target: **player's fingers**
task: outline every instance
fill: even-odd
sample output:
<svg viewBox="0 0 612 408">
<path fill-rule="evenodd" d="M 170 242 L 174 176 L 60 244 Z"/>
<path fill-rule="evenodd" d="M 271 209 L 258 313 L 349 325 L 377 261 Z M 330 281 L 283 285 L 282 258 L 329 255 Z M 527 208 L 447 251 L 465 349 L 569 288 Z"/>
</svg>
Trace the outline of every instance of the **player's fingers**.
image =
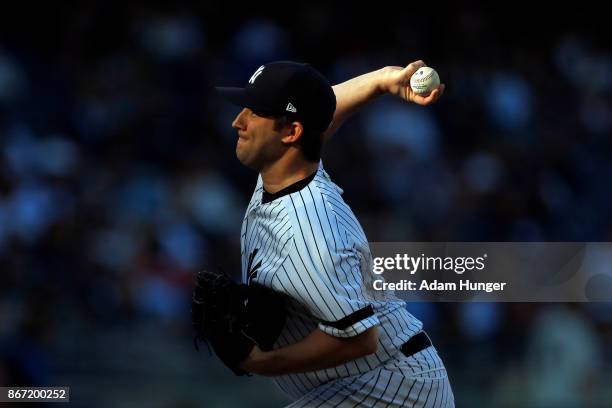
<svg viewBox="0 0 612 408">
<path fill-rule="evenodd" d="M 409 78 L 420 68 L 426 66 L 425 62 L 421 60 L 417 60 L 408 64 L 404 69 L 404 75 Z"/>
<path fill-rule="evenodd" d="M 430 95 L 431 102 L 434 102 L 438 100 L 443 93 L 445 88 L 445 84 L 440 84 L 437 89 L 434 90 Z"/>
<path fill-rule="evenodd" d="M 444 91 L 446 85 L 442 84 L 441 85 L 426 96 L 420 95 L 415 95 L 413 101 L 418 104 L 423 106 L 431 104 L 438 100 Z"/>
<path fill-rule="evenodd" d="M 427 105 L 428 103 L 428 98 L 431 96 L 429 95 L 426 97 L 425 97 L 421 95 L 415 94 L 412 99 L 413 102 L 419 105 Z"/>
</svg>

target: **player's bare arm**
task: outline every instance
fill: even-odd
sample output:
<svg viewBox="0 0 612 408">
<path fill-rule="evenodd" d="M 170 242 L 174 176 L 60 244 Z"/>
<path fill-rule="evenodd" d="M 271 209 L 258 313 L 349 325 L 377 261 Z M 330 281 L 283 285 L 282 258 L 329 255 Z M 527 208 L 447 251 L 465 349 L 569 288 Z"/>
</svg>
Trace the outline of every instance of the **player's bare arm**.
<svg viewBox="0 0 612 408">
<path fill-rule="evenodd" d="M 410 88 L 410 78 L 420 68 L 425 66 L 425 62 L 418 60 L 404 67 L 396 66 L 390 66 L 364 74 L 332 87 L 336 97 L 336 110 L 330 127 L 324 134 L 325 138 L 331 136 L 342 124 L 346 119 L 365 105 L 379 96 L 389 94 L 396 96 L 408 102 L 412 102 L 425 107 L 437 101 L 444 91 L 445 85 L 441 84 L 427 96 L 417 94 Z"/>
<path fill-rule="evenodd" d="M 335 367 L 347 362 L 377 352 L 378 330 L 376 325 L 354 337 L 345 338 L 330 336 L 317 328 L 309 335 L 302 340 L 289 346 L 265 352 L 255 347 L 247 359 L 241 364 L 241 368 L 249 372 L 267 376 L 274 376 L 318 370 Z"/>
</svg>

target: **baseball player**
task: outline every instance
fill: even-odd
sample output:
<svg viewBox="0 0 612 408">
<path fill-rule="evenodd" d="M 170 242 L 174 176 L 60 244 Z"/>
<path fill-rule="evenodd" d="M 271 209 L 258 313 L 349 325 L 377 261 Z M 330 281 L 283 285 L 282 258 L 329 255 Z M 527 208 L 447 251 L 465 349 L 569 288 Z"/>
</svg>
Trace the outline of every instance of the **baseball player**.
<svg viewBox="0 0 612 408">
<path fill-rule="evenodd" d="M 372 258 L 365 233 L 352 211 L 342 198 L 342 189 L 335 184 L 324 169 L 320 157 L 323 140 L 336 130 L 349 115 L 377 96 L 386 93 L 395 95 L 409 102 L 425 105 L 435 102 L 443 92 L 444 84 L 425 97 L 414 93 L 409 86 L 410 76 L 425 63 L 418 60 L 405 67 L 388 67 L 352 79 L 332 88 L 324 77 L 310 65 L 291 62 L 274 62 L 262 66 L 255 71 L 245 88 L 216 88 L 224 97 L 243 108 L 232 124 L 238 135 L 236 154 L 241 163 L 260 173 L 243 221 L 241 239 L 243 282 L 249 284 L 255 282 L 274 289 L 287 297 L 287 319 L 272 351 L 263 351 L 256 346 L 239 367 L 249 372 L 272 377 L 281 389 L 295 400 L 291 407 L 454 407 L 454 399 L 445 368 L 419 320 L 406 311 L 406 304 L 391 293 L 373 290 Z"/>
</svg>

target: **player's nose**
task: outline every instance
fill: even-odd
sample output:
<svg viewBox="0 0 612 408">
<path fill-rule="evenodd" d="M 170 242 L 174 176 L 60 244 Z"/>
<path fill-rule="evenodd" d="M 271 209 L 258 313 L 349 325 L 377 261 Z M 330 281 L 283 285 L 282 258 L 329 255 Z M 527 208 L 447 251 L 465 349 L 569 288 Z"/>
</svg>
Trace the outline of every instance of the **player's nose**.
<svg viewBox="0 0 612 408">
<path fill-rule="evenodd" d="M 245 119 L 246 108 L 245 108 L 237 115 L 232 124 L 232 128 L 233 128 L 237 130 L 244 130 L 245 128 L 245 122 L 244 117 Z"/>
</svg>

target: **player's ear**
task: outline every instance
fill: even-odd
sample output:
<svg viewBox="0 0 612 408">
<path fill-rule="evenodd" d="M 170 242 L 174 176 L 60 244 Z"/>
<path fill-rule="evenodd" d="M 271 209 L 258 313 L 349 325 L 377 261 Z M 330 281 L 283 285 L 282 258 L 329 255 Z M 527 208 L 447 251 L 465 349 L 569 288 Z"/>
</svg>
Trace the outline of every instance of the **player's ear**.
<svg viewBox="0 0 612 408">
<path fill-rule="evenodd" d="M 287 143 L 288 144 L 297 142 L 303 134 L 304 130 L 302 123 L 297 121 L 294 121 L 288 125 L 284 131 L 284 135 L 281 139 L 283 143 Z"/>
</svg>

